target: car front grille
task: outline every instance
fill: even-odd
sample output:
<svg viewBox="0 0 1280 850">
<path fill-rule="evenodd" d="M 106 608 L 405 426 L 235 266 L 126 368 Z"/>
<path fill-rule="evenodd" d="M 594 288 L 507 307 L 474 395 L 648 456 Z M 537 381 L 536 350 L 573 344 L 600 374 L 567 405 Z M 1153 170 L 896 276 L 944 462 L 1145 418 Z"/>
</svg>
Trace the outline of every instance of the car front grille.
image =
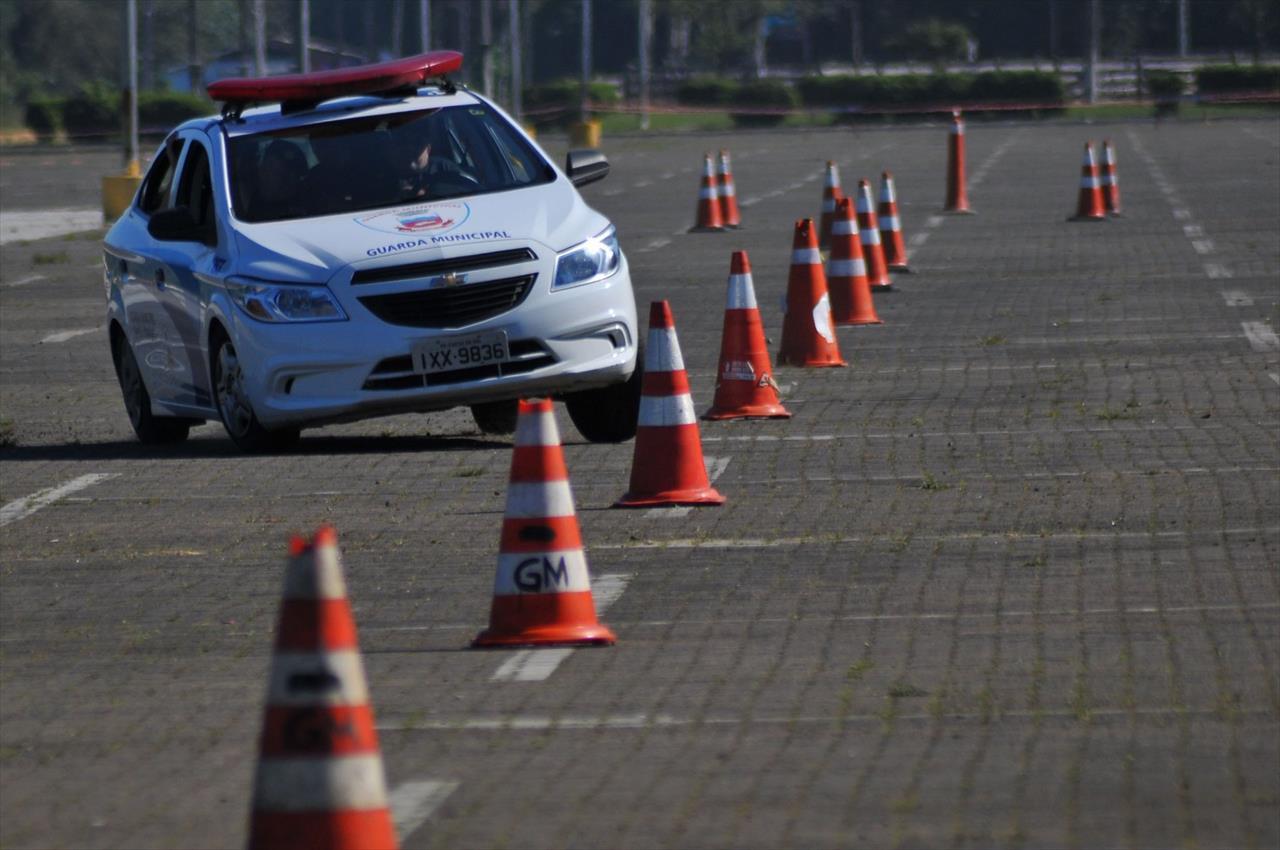
<svg viewBox="0 0 1280 850">
<path fill-rule="evenodd" d="M 426 375 L 413 372 L 412 359 L 408 354 L 383 359 L 375 366 L 362 388 L 371 391 L 389 391 L 415 389 L 460 383 L 476 380 L 528 373 L 555 363 L 556 359 L 538 340 L 516 340 L 508 345 L 510 358 L 508 362 Z"/>
<path fill-rule="evenodd" d="M 527 247 L 416 263 L 385 266 L 358 270 L 353 274 L 352 285 L 359 285 L 426 278 L 433 276 L 474 271 L 499 266 L 535 261 L 538 256 Z"/>
<path fill-rule="evenodd" d="M 361 296 L 357 299 L 378 318 L 392 325 L 425 328 L 453 328 L 485 320 L 514 308 L 527 297 L 537 276 L 531 275 L 476 283 L 387 294 Z"/>
</svg>

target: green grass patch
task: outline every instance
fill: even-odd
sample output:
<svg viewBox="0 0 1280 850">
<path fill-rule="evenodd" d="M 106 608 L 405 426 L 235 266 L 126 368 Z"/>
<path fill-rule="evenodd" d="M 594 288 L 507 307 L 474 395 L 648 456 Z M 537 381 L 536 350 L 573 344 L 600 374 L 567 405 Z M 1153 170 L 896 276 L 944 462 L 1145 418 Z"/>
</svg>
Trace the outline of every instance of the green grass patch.
<svg viewBox="0 0 1280 850">
<path fill-rule="evenodd" d="M 18 443 L 14 424 L 12 420 L 7 418 L 0 418 L 0 448 L 16 446 Z"/>
<path fill-rule="evenodd" d="M 928 491 L 940 491 L 950 489 L 951 485 L 940 482 L 930 472 L 924 472 L 920 489 Z"/>
<path fill-rule="evenodd" d="M 983 346 L 995 346 L 1005 344 L 1007 340 L 1003 335 L 990 335 L 980 338 L 979 343 Z"/>
<path fill-rule="evenodd" d="M 1099 420 L 1106 421 L 1131 420 L 1135 418 L 1135 413 L 1130 409 L 1115 409 L 1107 407 L 1099 411 L 1096 415 Z"/>
<path fill-rule="evenodd" d="M 463 468 L 453 472 L 453 477 L 462 478 L 469 478 L 478 477 L 484 474 L 484 470 L 481 468 Z"/>
<path fill-rule="evenodd" d="M 927 696 L 928 692 L 908 682 L 902 681 L 895 683 L 888 689 L 887 694 L 891 699 L 914 698 Z"/>
<path fill-rule="evenodd" d="M 44 265 L 64 264 L 70 262 L 69 254 L 65 251 L 50 253 L 35 253 L 32 259 L 33 265 L 39 266 Z"/>
<path fill-rule="evenodd" d="M 869 659 L 861 659 L 848 667 L 845 678 L 850 681 L 859 681 L 871 670 L 875 667 L 874 662 Z"/>
</svg>

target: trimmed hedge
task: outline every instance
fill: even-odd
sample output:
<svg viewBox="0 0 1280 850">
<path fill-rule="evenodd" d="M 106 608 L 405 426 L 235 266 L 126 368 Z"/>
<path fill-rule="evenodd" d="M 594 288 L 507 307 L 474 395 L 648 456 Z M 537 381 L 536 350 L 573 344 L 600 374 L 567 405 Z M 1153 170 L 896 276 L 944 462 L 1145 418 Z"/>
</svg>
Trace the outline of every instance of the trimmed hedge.
<svg viewBox="0 0 1280 850">
<path fill-rule="evenodd" d="M 992 71 L 979 73 L 911 74 L 890 76 L 854 75 L 807 77 L 799 82 L 800 97 L 806 106 L 818 108 L 852 108 L 870 111 L 936 106 L 940 108 L 956 105 L 977 106 L 984 104 L 1011 104 L 1024 103 L 1047 104 L 1056 109 L 1065 102 L 1066 92 L 1060 76 L 1050 72 L 1022 71 Z"/>
<path fill-rule="evenodd" d="M 1164 70 L 1154 70 L 1146 73 L 1145 80 L 1147 91 L 1152 98 L 1158 101 L 1169 101 L 1178 99 L 1185 91 L 1186 85 L 1182 75 L 1176 72 Z"/>
<path fill-rule="evenodd" d="M 52 142 L 62 130 L 62 101 L 54 98 L 36 98 L 27 103 L 24 114 L 24 122 L 28 128 L 34 132 L 39 142 L 45 143 Z"/>
<path fill-rule="evenodd" d="M 1245 66 L 1220 65 L 1199 67 L 1195 72 L 1198 91 L 1203 94 L 1230 93 L 1248 91 L 1271 91 L 1280 90 L 1280 66 Z"/>
<path fill-rule="evenodd" d="M 121 93 L 102 82 L 85 84 L 73 95 L 65 99 L 62 109 L 63 125 L 69 137 L 107 136 L 116 133 L 121 127 Z"/>
<path fill-rule="evenodd" d="M 543 116 L 533 116 L 533 120 L 539 125 L 564 126 L 577 121 L 581 81 L 573 79 L 564 79 L 550 83 L 524 88 L 522 104 L 525 110 L 534 111 L 546 108 L 562 107 L 561 111 Z M 593 81 L 588 86 L 589 97 L 592 101 L 608 106 L 618 103 L 621 98 L 616 86 L 609 82 Z"/>
<path fill-rule="evenodd" d="M 777 108 L 790 110 L 799 106 L 799 98 L 793 88 L 784 82 L 778 80 L 760 79 L 741 84 L 732 93 L 729 105 L 746 108 Z M 731 112 L 730 117 L 736 126 L 776 126 L 786 119 L 785 113 L 771 114 L 763 114 Z"/>
<path fill-rule="evenodd" d="M 696 77 L 683 82 L 676 88 L 676 101 L 684 105 L 695 106 L 722 106 L 730 104 L 739 87 L 734 81 L 716 77 Z"/>
</svg>

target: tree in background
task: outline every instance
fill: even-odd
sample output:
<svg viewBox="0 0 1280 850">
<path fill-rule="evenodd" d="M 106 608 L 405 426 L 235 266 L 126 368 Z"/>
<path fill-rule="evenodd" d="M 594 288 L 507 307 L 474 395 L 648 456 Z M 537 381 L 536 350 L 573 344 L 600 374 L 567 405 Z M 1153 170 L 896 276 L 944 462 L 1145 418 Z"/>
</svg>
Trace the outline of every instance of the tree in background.
<svg viewBox="0 0 1280 850">
<path fill-rule="evenodd" d="M 948 62 L 962 62 L 967 59 L 973 36 L 964 25 L 935 18 L 929 18 L 907 24 L 900 35 L 892 40 L 891 45 L 904 57 L 913 61 L 928 62 L 941 71 Z"/>
</svg>

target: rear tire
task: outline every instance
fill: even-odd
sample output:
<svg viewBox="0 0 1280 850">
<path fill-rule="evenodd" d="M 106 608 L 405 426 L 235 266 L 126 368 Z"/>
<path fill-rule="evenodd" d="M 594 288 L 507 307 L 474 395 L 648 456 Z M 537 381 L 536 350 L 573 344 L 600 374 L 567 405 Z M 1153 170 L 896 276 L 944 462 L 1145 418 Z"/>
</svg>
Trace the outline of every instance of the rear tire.
<svg viewBox="0 0 1280 850">
<path fill-rule="evenodd" d="M 583 437 L 594 443 L 619 443 L 632 439 L 637 431 L 643 375 L 643 350 L 637 354 L 636 369 L 627 381 L 600 388 L 568 394 L 564 399 L 570 419 Z"/>
<path fill-rule="evenodd" d="M 113 359 L 125 406 L 134 432 L 141 443 L 149 445 L 158 445 L 180 443 L 188 438 L 191 420 L 154 416 L 151 410 L 151 401 L 130 344 L 123 334 L 114 335 L 112 347 Z"/>
<path fill-rule="evenodd" d="M 483 434 L 498 435 L 510 435 L 516 430 L 518 415 L 518 400 L 508 400 L 475 404 L 470 406 L 471 413 L 477 426 Z"/>
<path fill-rule="evenodd" d="M 229 437 L 238 448 L 247 453 L 262 453 L 287 449 L 297 442 L 301 429 L 293 428 L 270 430 L 263 427 L 257 419 L 243 382 L 243 374 L 233 343 L 222 334 L 214 339 L 212 365 L 212 380 L 215 402 L 220 418 Z"/>
</svg>

